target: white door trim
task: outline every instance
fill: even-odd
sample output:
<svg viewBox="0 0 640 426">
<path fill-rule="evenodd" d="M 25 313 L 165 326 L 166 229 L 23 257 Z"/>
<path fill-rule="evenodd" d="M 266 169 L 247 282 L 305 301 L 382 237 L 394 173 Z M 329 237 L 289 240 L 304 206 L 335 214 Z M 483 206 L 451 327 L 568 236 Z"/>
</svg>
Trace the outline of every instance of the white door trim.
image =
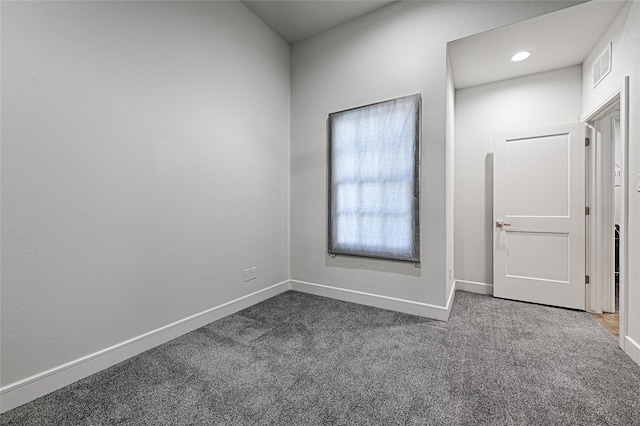
<svg viewBox="0 0 640 426">
<path fill-rule="evenodd" d="M 625 348 L 629 344 L 624 340 L 627 334 L 628 314 L 628 303 L 627 299 L 628 285 L 627 273 L 628 267 L 628 200 L 630 184 L 628 171 L 629 97 L 629 77 L 626 76 L 620 89 L 613 94 L 595 110 L 583 117 L 584 121 L 592 124 L 596 121 L 605 117 L 618 107 L 620 111 L 621 176 L 621 185 L 622 195 L 621 206 L 620 259 L 620 265 L 619 286 L 620 290 L 619 323 L 619 346 L 628 353 L 632 348 Z M 595 181 L 590 178 L 588 195 L 591 205 L 590 225 L 587 226 L 588 242 L 587 270 L 594 274 L 600 265 L 594 256 L 596 250 L 594 246 L 598 242 L 592 237 L 601 232 L 606 223 L 598 219 L 605 211 L 609 212 L 611 219 L 613 215 L 612 193 L 613 187 L 608 188 L 611 193 L 611 202 L 605 203 L 601 200 L 595 199 Z M 593 311 L 603 303 L 603 290 L 601 281 L 596 280 L 589 291 L 587 301 L 588 310 Z M 593 173 L 596 162 L 592 162 L 588 167 L 589 172 Z M 590 153 L 593 158 L 596 154 Z"/>
<path fill-rule="evenodd" d="M 614 113 L 618 117 L 619 103 L 615 101 L 603 114 L 590 123 L 591 133 L 590 138 L 591 142 L 587 154 L 587 204 L 591 209 L 591 214 L 587 216 L 587 246 L 586 255 L 587 263 L 586 267 L 587 273 L 590 277 L 590 282 L 587 294 L 587 310 L 592 313 L 615 312 L 614 288 L 615 260 L 614 238 L 615 234 L 613 225 L 616 221 L 614 215 L 614 149 L 613 126 Z"/>
</svg>

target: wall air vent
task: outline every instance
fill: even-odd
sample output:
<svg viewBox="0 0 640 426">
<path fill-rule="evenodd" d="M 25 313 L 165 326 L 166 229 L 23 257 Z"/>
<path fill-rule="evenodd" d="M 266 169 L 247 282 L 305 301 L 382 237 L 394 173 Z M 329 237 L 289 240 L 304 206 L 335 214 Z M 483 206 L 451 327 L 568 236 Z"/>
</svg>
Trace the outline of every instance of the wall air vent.
<svg viewBox="0 0 640 426">
<path fill-rule="evenodd" d="M 593 66 L 593 87 L 596 87 L 605 77 L 611 70 L 612 64 L 612 43 L 609 43 L 605 49 L 602 53 L 596 60 Z"/>
</svg>

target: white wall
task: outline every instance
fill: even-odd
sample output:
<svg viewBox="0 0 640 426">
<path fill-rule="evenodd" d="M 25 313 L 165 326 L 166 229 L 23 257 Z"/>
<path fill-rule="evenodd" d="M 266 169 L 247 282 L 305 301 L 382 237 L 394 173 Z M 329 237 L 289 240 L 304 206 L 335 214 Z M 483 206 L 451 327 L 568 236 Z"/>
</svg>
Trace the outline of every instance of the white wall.
<svg viewBox="0 0 640 426">
<path fill-rule="evenodd" d="M 447 251 L 453 241 L 451 224 L 447 224 L 447 184 L 445 130 L 446 112 L 446 42 L 572 5 L 559 2 L 400 2 L 293 46 L 292 54 L 291 219 L 292 279 L 333 287 L 349 293 L 356 292 L 423 303 L 442 307 L 446 305 L 448 288 Z M 408 264 L 344 257 L 331 258 L 327 256 L 326 133 L 326 120 L 329 113 L 421 91 L 423 100 L 422 181 L 421 206 L 421 237 L 422 267 L 418 269 Z"/>
<path fill-rule="evenodd" d="M 289 278 L 289 177 L 290 47 L 240 2 L 2 2 L 2 323 L 1 352 L 2 386 L 7 385 L 282 281 Z M 243 284 L 243 269 L 257 265 L 258 279 Z"/>
<path fill-rule="evenodd" d="M 455 276 L 457 280 L 493 285 L 493 134 L 502 132 L 543 127 L 580 121 L 581 108 L 581 66 L 562 69 L 469 88 L 456 91 L 455 212 Z"/>
<path fill-rule="evenodd" d="M 447 53 L 446 72 L 446 98 L 445 102 L 446 110 L 446 127 L 445 132 L 446 156 L 446 175 L 445 179 L 446 183 L 446 222 L 447 226 L 446 233 L 446 294 L 451 293 L 454 283 L 454 266 L 455 254 L 454 227 L 455 211 L 454 207 L 455 187 L 455 143 L 456 139 L 455 132 L 455 86 L 453 78 L 453 72 L 448 54 Z"/>
<path fill-rule="evenodd" d="M 630 94 L 628 114 L 629 118 L 628 151 L 628 173 L 629 181 L 628 204 L 628 292 L 627 296 L 628 316 L 627 340 L 625 350 L 633 356 L 636 362 L 640 363 L 640 261 L 640 192 L 637 187 L 640 171 L 640 2 L 632 1 L 624 8 L 585 60 L 583 70 L 583 99 L 582 108 L 583 116 L 586 117 L 594 112 L 623 86 L 625 75 L 630 77 Z M 592 87 L 593 78 L 592 69 L 595 60 L 609 42 L 612 42 L 612 70 L 597 87 Z"/>
</svg>

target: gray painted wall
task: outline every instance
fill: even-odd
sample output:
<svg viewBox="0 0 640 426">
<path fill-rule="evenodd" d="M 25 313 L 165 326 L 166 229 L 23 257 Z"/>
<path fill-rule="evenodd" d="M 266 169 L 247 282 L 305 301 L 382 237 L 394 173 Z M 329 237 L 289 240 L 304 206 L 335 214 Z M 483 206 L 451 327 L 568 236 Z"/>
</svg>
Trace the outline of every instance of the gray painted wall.
<svg viewBox="0 0 640 426">
<path fill-rule="evenodd" d="M 355 21 L 293 46 L 291 161 L 291 278 L 356 291 L 436 305 L 444 307 L 451 282 L 448 271 L 452 264 L 453 227 L 447 223 L 447 158 L 452 165 L 454 159 L 446 154 L 446 42 L 563 8 L 569 4 L 557 2 L 404 2 L 395 4 Z M 422 185 L 421 202 L 421 238 L 422 268 L 390 262 L 341 257 L 333 259 L 326 256 L 327 215 L 326 210 L 326 120 L 328 113 L 419 92 L 423 95 Z M 453 187 L 449 173 L 449 194 Z"/>
<path fill-rule="evenodd" d="M 289 275 L 289 151 L 290 47 L 240 2 L 2 2 L 2 256 L 1 355 L 2 385 L 7 385 L 287 279 Z M 257 265 L 257 279 L 243 284 L 243 269 Z"/>
</svg>

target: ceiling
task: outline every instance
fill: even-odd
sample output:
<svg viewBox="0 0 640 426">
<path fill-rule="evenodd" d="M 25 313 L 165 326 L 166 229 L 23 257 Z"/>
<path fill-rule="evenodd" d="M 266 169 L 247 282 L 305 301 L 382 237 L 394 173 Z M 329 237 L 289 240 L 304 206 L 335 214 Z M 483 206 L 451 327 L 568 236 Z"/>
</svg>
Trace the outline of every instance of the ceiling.
<svg viewBox="0 0 640 426">
<path fill-rule="evenodd" d="M 455 41 L 448 44 L 455 85 L 458 89 L 581 64 L 625 4 L 621 1 L 591 1 L 579 5 Z M 515 53 L 522 50 L 528 50 L 532 52 L 531 58 L 521 62 L 511 62 L 510 57 Z"/>
<path fill-rule="evenodd" d="M 291 44 L 298 42 L 332 28 L 367 14 L 380 8 L 395 2 L 395 0 L 360 0 L 356 1 L 334 0 L 243 0 L 241 1 L 284 39 Z"/>
<path fill-rule="evenodd" d="M 581 64 L 625 4 L 623 1 L 602 1 L 594 0 L 551 13 L 448 43 L 455 87 L 459 89 L 566 67 Z M 240 0 L 289 43 L 293 44 L 382 8 L 397 1 L 391 0 Z M 529 50 L 533 52 L 530 58 L 522 62 L 514 63 L 508 59 L 519 50 Z"/>
</svg>

